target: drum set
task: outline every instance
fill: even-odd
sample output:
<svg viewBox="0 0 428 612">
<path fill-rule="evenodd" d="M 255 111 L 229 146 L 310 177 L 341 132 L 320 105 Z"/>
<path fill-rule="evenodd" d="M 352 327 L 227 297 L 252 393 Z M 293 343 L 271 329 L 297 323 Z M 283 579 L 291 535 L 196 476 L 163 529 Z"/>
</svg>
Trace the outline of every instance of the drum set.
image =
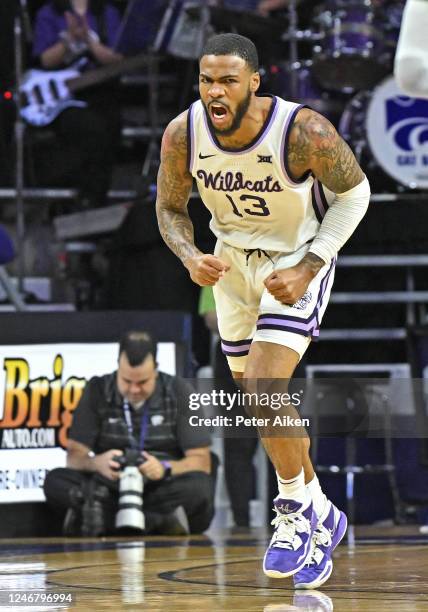
<svg viewBox="0 0 428 612">
<path fill-rule="evenodd" d="M 428 103 L 409 99 L 400 92 L 392 76 L 394 57 L 399 35 L 404 4 L 403 0 L 326 0 L 312 10 L 309 29 L 301 30 L 297 27 L 296 3 L 292 0 L 289 4 L 289 28 L 282 38 L 289 44 L 289 60 L 271 63 L 268 68 L 269 90 L 283 97 L 306 105 L 328 117 L 351 146 L 370 180 L 373 191 L 398 191 L 428 188 L 428 171 L 424 169 L 428 153 L 423 134 L 419 134 L 419 141 L 412 144 L 413 151 L 403 151 L 403 145 L 393 135 L 388 116 L 393 106 L 400 109 L 397 130 L 400 125 L 413 124 L 422 131 L 428 122 Z"/>
<path fill-rule="evenodd" d="M 328 117 L 350 144 L 377 192 L 428 189 L 428 102 L 410 99 L 400 92 L 392 76 L 393 62 L 399 34 L 405 0 L 321 0 L 320 4 L 309 0 L 289 0 L 284 15 L 266 17 L 236 9 L 233 2 L 221 2 L 192 0 L 184 3 L 187 23 L 198 27 L 200 44 L 212 32 L 233 31 L 251 37 L 262 52 L 263 64 L 263 90 L 306 105 Z M 196 37 L 188 37 L 194 41 L 191 50 L 197 60 L 200 50 L 195 43 Z M 299 19 L 306 20 L 307 29 L 299 28 Z M 406 132 L 406 138 L 396 135 Z M 205 29 L 201 36 L 202 24 Z"/>
</svg>

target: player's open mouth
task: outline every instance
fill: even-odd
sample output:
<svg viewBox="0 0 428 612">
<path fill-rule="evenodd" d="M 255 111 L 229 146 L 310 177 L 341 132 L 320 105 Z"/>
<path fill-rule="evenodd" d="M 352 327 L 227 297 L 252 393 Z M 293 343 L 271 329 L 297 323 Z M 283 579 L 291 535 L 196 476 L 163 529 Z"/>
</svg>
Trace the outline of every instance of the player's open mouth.
<svg viewBox="0 0 428 612">
<path fill-rule="evenodd" d="M 225 122 L 227 118 L 228 112 L 227 108 L 220 104 L 210 104 L 210 115 L 213 122 L 217 125 L 221 125 Z"/>
</svg>

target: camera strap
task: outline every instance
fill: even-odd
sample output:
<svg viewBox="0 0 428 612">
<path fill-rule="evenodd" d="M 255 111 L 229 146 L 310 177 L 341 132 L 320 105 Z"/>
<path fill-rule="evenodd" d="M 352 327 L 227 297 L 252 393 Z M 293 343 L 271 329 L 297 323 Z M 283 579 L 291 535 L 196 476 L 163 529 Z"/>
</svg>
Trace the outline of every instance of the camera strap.
<svg viewBox="0 0 428 612">
<path fill-rule="evenodd" d="M 147 400 L 142 408 L 141 422 L 140 443 L 140 451 L 144 450 L 144 444 L 147 432 L 148 426 L 149 415 L 148 404 Z M 131 410 L 129 403 L 125 398 L 123 405 L 123 410 L 126 423 L 130 439 L 133 443 L 133 446 L 136 446 L 133 429 Z"/>
</svg>

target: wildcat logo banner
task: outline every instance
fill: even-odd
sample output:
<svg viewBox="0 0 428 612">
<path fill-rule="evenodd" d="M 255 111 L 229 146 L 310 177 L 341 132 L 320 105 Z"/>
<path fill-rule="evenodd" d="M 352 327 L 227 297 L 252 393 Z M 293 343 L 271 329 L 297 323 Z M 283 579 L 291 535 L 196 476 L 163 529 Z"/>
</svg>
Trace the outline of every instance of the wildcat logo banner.
<svg viewBox="0 0 428 612">
<path fill-rule="evenodd" d="M 428 101 L 409 97 L 402 93 L 396 84 L 393 78 L 388 78 L 377 87 L 374 92 L 368 108 L 367 119 L 367 135 L 371 149 L 376 159 L 385 171 L 402 184 L 414 188 L 421 188 L 426 189 L 428 185 Z"/>
</svg>

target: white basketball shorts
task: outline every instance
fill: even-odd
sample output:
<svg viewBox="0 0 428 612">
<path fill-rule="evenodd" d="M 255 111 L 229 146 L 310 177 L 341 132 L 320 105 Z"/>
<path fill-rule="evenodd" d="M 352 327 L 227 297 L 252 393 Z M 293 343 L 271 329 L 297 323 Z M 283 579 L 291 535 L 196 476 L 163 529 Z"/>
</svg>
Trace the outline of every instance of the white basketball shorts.
<svg viewBox="0 0 428 612">
<path fill-rule="evenodd" d="M 294 350 L 301 359 L 312 339 L 318 339 L 320 324 L 328 302 L 334 277 L 336 259 L 322 267 L 310 283 L 306 292 L 300 300 L 292 306 L 280 304 L 266 289 L 263 282 L 274 270 L 288 268 L 298 263 L 309 249 L 308 245 L 296 253 L 290 254 L 256 249 L 249 251 L 236 248 L 218 240 L 214 254 L 232 267 L 214 287 L 214 294 L 222 347 L 232 371 L 243 372 L 252 341 L 264 341 L 286 346 Z"/>
</svg>

